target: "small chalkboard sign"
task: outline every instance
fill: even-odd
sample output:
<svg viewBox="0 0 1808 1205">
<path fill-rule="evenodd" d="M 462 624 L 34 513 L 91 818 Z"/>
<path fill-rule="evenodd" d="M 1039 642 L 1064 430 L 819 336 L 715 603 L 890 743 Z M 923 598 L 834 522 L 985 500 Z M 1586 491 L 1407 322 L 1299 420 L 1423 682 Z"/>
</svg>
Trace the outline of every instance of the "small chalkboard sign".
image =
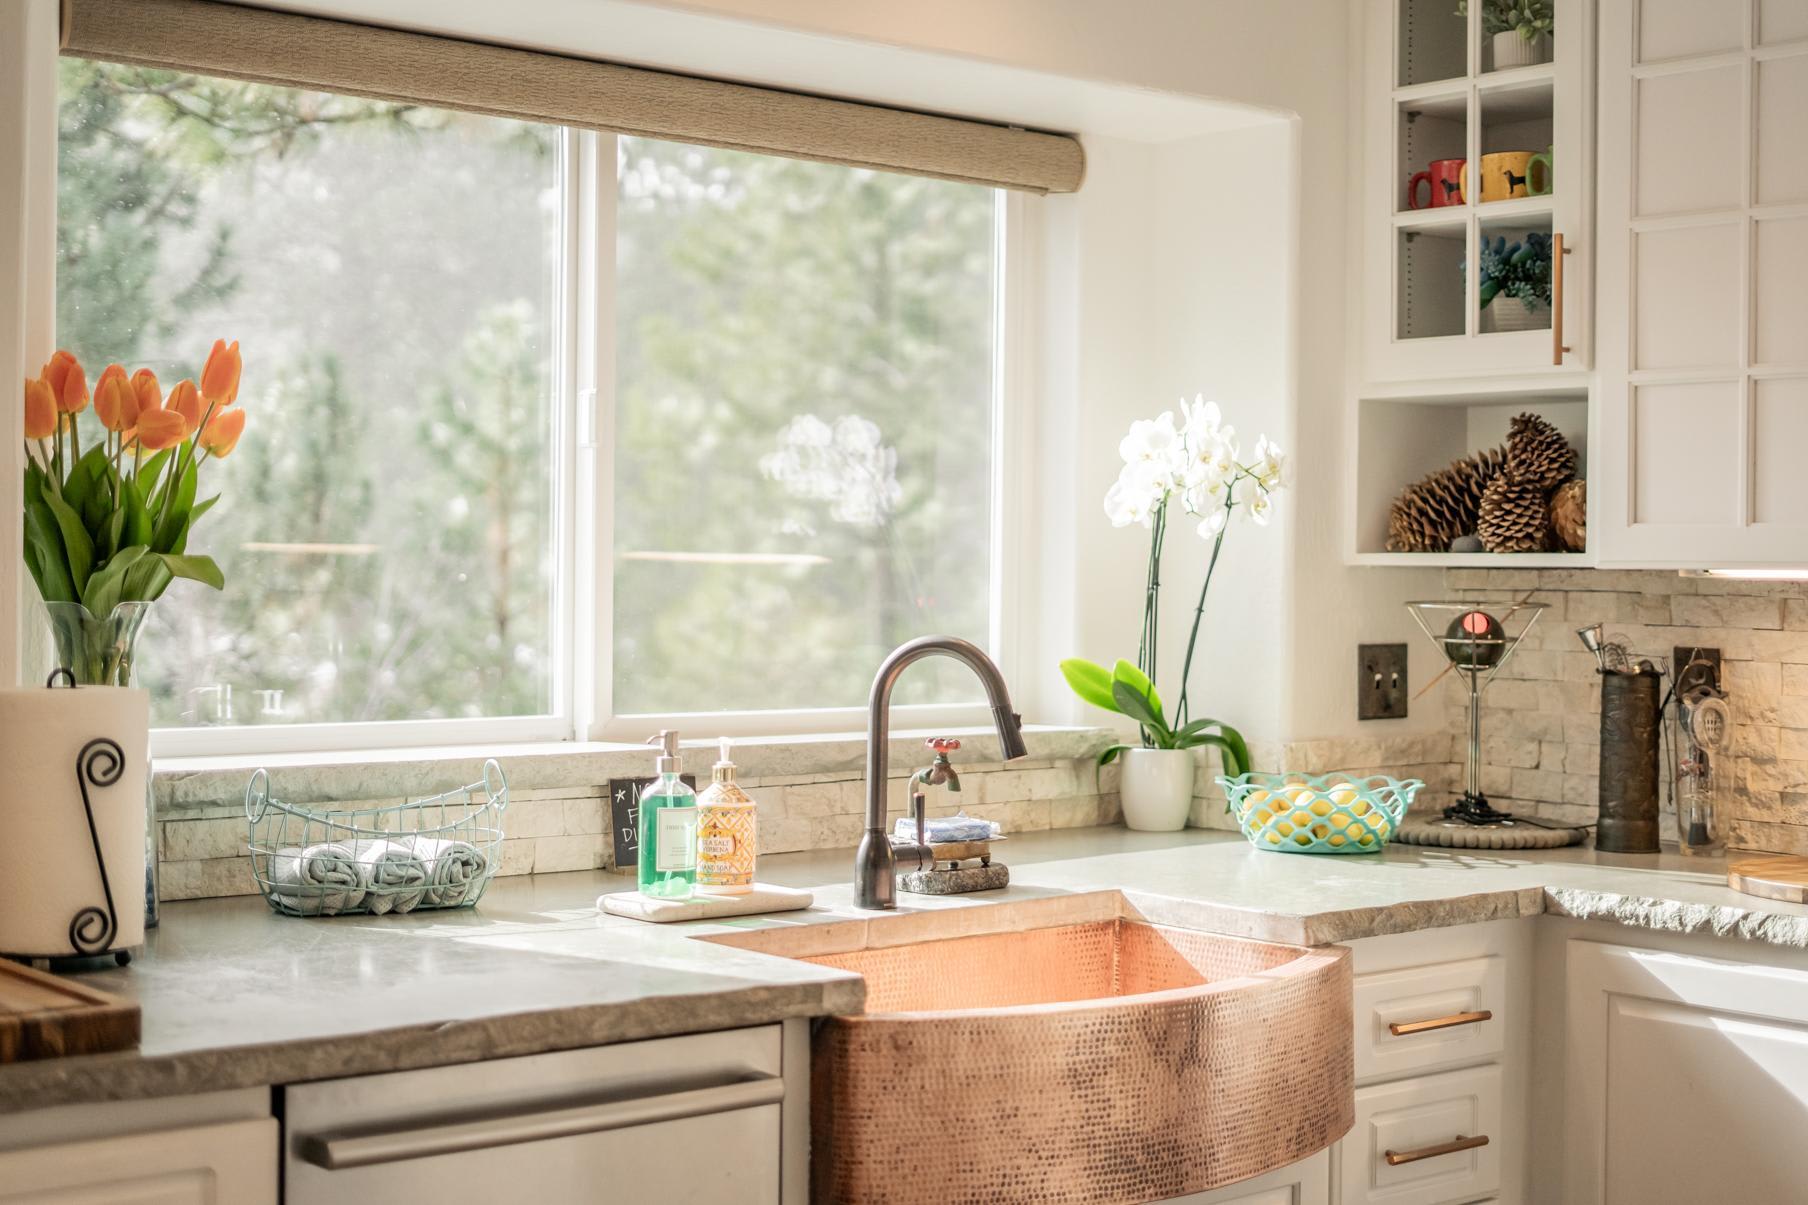
<svg viewBox="0 0 1808 1205">
<path fill-rule="evenodd" d="M 608 805 L 613 845 L 613 864 L 615 869 L 623 871 L 638 867 L 638 803 L 641 792 L 650 784 L 657 780 L 657 776 L 626 778 L 612 778 L 608 784 Z M 697 780 L 693 774 L 682 774 L 680 779 L 695 790 Z"/>
</svg>

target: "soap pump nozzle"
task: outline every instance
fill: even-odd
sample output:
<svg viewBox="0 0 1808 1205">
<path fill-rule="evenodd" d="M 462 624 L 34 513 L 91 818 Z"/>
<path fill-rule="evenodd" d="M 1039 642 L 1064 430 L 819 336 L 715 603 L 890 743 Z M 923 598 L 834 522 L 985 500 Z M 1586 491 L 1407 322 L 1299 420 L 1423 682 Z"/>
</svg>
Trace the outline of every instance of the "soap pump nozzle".
<svg viewBox="0 0 1808 1205">
<path fill-rule="evenodd" d="M 719 741 L 719 760 L 712 766 L 712 783 L 734 782 L 736 768 L 730 757 L 731 743 L 730 738 L 722 737 Z"/>
<path fill-rule="evenodd" d="M 656 760 L 656 770 L 660 775 L 681 773 L 681 765 L 679 743 L 679 733 L 675 730 L 661 730 L 657 735 L 647 738 L 646 745 L 658 745 L 661 749 L 661 755 Z"/>
</svg>

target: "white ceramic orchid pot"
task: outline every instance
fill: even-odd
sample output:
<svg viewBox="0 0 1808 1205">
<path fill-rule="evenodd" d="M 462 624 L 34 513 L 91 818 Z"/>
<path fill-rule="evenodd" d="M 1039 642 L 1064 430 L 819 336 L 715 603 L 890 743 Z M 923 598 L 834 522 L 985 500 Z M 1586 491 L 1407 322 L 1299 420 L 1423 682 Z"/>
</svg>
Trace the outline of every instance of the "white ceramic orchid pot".
<svg viewBox="0 0 1808 1205">
<path fill-rule="evenodd" d="M 1142 831 L 1178 831 L 1185 828 L 1192 803 L 1195 768 L 1193 752 L 1189 750 L 1129 749 L 1121 754 L 1120 798 L 1126 828 Z"/>
</svg>

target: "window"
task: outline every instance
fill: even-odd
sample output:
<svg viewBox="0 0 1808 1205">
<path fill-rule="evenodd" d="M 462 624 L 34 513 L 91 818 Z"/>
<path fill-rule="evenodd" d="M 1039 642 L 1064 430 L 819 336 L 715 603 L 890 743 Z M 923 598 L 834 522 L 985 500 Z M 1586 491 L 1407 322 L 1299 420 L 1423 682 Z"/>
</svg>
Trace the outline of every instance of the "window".
<svg viewBox="0 0 1808 1205">
<path fill-rule="evenodd" d="M 624 137 L 618 151 L 614 501 L 614 710 L 626 714 L 861 706 L 881 658 L 906 638 L 943 631 L 985 644 L 989 636 L 996 192 L 978 186 Z M 950 703 L 980 698 L 973 675 L 938 658 L 900 682 L 896 701 Z"/>
<path fill-rule="evenodd" d="M 560 132 L 549 127 L 65 58 L 59 141 L 58 338 L 95 370 L 109 362 L 153 368 L 166 387 L 198 371 L 215 336 L 239 339 L 248 365 L 242 399 L 250 419 L 246 439 L 202 484 L 226 497 L 196 533 L 228 577 L 224 593 L 180 582 L 156 605 L 141 641 L 137 679 L 151 690 L 156 726 L 302 724 L 544 715 L 555 711 L 553 605 L 555 290 L 560 258 Z"/>
<path fill-rule="evenodd" d="M 227 495 L 196 535 L 227 573 L 225 593 L 179 582 L 156 608 L 141 644 L 138 680 L 151 689 L 157 727 L 210 730 L 204 738 L 162 733 L 160 750 L 217 751 L 227 725 L 241 748 L 590 735 L 616 717 L 860 707 L 883 653 L 911 636 L 947 631 L 988 645 L 997 622 L 1001 201 L 991 188 L 166 72 L 63 60 L 57 300 L 59 339 L 91 365 L 151 366 L 167 385 L 192 374 L 216 335 L 241 340 L 251 428 L 206 487 Z M 598 389 L 597 517 L 578 505 L 577 366 L 614 364 Z M 965 705 L 980 698 L 970 674 L 932 660 L 900 683 L 899 703 Z M 574 697 L 573 666 L 588 641 L 602 652 L 595 700 Z M 587 214 L 589 162 L 615 163 L 615 192 Z M 590 295 L 613 321 L 587 334 L 577 321 Z M 595 613 L 573 614 L 587 574 L 598 574 Z M 615 254 L 592 255 L 585 217 Z"/>
</svg>

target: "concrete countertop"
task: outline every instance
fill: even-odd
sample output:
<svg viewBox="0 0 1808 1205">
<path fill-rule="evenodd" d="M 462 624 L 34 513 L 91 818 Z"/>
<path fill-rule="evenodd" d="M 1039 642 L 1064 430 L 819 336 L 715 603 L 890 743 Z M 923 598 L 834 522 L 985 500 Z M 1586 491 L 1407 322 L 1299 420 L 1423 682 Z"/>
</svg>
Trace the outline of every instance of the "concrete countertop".
<svg viewBox="0 0 1808 1205">
<path fill-rule="evenodd" d="M 776 916 L 660 927 L 596 913 L 597 894 L 634 888 L 628 876 L 588 872 L 497 880 L 477 909 L 383 917 L 295 918 L 276 916 L 256 896 L 169 904 L 143 958 L 128 968 L 85 975 L 85 982 L 138 999 L 143 1009 L 143 1045 L 135 1052 L 0 1066 L 0 1113 L 80 1101 L 131 1099 L 440 1065 L 860 1010 L 865 987 L 850 973 L 693 939 L 766 927 L 877 917 L 851 908 L 850 852 L 777 855 L 762 861 L 761 881 L 816 889 L 815 908 Z M 1597 854 L 1589 849 L 1507 853 L 1391 846 L 1379 856 L 1306 856 L 1257 851 L 1235 835 L 1203 830 L 1149 835 L 1112 827 L 1020 835 L 999 847 L 1015 881 L 1003 891 L 956 897 L 905 897 L 902 912 L 933 913 L 1096 890 L 1117 890 L 1148 920 L 1306 946 L 1543 912 L 1676 933 L 1706 933 L 1793 948 L 1808 948 L 1808 907 L 1754 899 L 1726 888 L 1722 859 Z"/>
</svg>

